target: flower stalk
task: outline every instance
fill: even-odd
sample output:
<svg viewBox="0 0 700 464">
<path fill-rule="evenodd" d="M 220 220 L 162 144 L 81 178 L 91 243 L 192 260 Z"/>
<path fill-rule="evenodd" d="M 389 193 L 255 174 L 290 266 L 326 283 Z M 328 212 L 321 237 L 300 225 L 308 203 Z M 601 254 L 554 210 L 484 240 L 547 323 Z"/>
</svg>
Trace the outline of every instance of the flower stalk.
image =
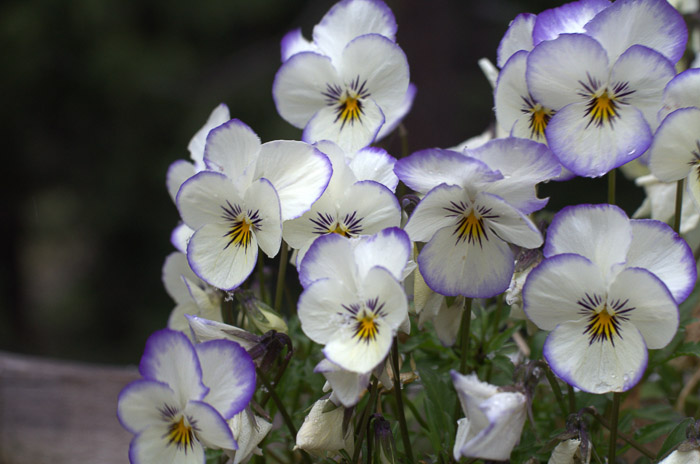
<svg viewBox="0 0 700 464">
<path fill-rule="evenodd" d="M 465 309 L 462 316 L 461 327 L 461 350 L 460 369 L 460 373 L 465 374 L 468 372 L 467 362 L 468 358 L 471 324 L 472 302 L 472 298 L 465 298 Z"/>
<path fill-rule="evenodd" d="M 394 337 L 394 342 L 392 348 L 392 366 L 395 396 L 396 394 L 397 410 L 402 438 L 404 446 L 404 450 L 408 464 L 414 463 L 412 448 L 406 420 L 404 410 L 400 376 L 399 365 L 398 337 Z"/>
<path fill-rule="evenodd" d="M 674 220 L 673 229 L 676 233 L 680 234 L 680 230 L 682 213 L 683 191 L 684 187 L 684 179 L 677 180 L 675 203 L 675 213 Z"/>
</svg>

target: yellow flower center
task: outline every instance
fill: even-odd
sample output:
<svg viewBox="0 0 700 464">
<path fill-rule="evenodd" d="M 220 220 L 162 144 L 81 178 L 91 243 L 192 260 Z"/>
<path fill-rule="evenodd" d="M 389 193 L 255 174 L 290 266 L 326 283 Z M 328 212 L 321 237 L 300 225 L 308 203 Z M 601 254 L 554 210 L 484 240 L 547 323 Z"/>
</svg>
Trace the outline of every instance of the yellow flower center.
<svg viewBox="0 0 700 464">
<path fill-rule="evenodd" d="M 234 221 L 227 235 L 230 239 L 228 245 L 232 244 L 246 248 L 252 243 L 252 224 L 247 218 L 243 217 Z"/>
<path fill-rule="evenodd" d="M 530 136 L 534 139 L 545 139 L 545 129 L 554 112 L 553 110 L 547 109 L 538 103 L 529 110 L 530 114 L 529 124 L 530 132 Z"/>
<path fill-rule="evenodd" d="M 193 443 L 194 433 L 192 427 L 185 424 L 184 416 L 181 416 L 179 422 L 173 422 L 169 428 L 168 434 L 166 436 L 168 440 L 168 445 L 173 444 L 178 448 L 184 448 L 186 453 L 188 448 L 193 449 Z"/>
<path fill-rule="evenodd" d="M 375 320 L 377 317 L 376 313 L 364 311 L 361 316 L 357 316 L 357 321 L 355 329 L 355 336 L 361 340 L 366 342 L 373 341 L 376 337 L 378 332 L 378 328 Z"/>
<path fill-rule="evenodd" d="M 593 124 L 600 128 L 604 123 L 608 123 L 612 127 L 615 118 L 618 117 L 618 106 L 617 99 L 609 94 L 606 89 L 602 94 L 592 97 L 587 106 L 586 115 L 591 117 L 590 118 L 588 125 Z"/>
<path fill-rule="evenodd" d="M 458 237 L 458 241 L 463 240 L 470 244 L 475 244 L 478 242 L 481 246 L 482 240 L 488 240 L 488 239 L 484 225 L 484 221 L 482 216 L 476 214 L 473 208 L 467 215 L 463 215 L 459 221 L 455 233 Z"/>
</svg>

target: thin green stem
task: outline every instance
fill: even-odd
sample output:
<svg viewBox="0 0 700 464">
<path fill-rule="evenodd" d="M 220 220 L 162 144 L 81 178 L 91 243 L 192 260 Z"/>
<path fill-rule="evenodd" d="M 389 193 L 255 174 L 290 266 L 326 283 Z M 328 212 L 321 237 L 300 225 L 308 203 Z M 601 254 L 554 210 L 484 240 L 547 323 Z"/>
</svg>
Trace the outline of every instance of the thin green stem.
<svg viewBox="0 0 700 464">
<path fill-rule="evenodd" d="M 356 464 L 358 462 L 362 445 L 365 435 L 365 429 L 366 429 L 375 404 L 378 394 L 378 381 L 377 377 L 374 377 L 370 386 L 370 396 L 367 403 L 364 408 L 359 430 L 356 430 L 355 436 L 357 437 L 353 453 L 351 464 Z"/>
<path fill-rule="evenodd" d="M 472 298 L 465 298 L 465 310 L 463 311 L 461 325 L 461 348 L 460 371 L 462 374 L 466 374 L 468 370 L 467 364 L 468 358 L 471 328 Z"/>
<path fill-rule="evenodd" d="M 680 229 L 682 213 L 682 205 L 684 185 L 684 179 L 679 179 L 677 183 L 675 202 L 675 210 L 674 223 L 673 228 L 676 233 L 680 234 Z"/>
<path fill-rule="evenodd" d="M 573 387 L 569 384 L 567 384 L 568 390 L 568 394 L 567 394 L 569 406 L 569 412 L 570 414 L 574 414 L 577 410 L 576 409 L 576 405 L 575 392 Z"/>
<path fill-rule="evenodd" d="M 616 170 L 614 169 L 608 172 L 608 178 L 608 204 L 615 205 L 616 198 L 615 194 L 616 186 Z"/>
<path fill-rule="evenodd" d="M 496 306 L 493 325 L 492 330 L 492 338 L 498 336 L 499 330 L 501 320 L 503 304 L 503 294 L 499 294 L 497 297 Z"/>
<path fill-rule="evenodd" d="M 637 450 L 654 461 L 656 459 L 656 455 L 650 451 L 630 437 L 618 431 L 617 433 L 618 437 Z M 601 425 L 611 431 L 610 425 L 606 419 L 591 408 L 585 408 L 583 411 L 589 414 L 595 418 Z"/>
<path fill-rule="evenodd" d="M 608 460 L 609 464 L 614 464 L 616 457 L 617 430 L 619 413 L 621 393 L 617 392 L 613 392 L 613 402 L 610 417 L 610 430 L 609 453 L 609 458 Z"/>
<path fill-rule="evenodd" d="M 286 243 L 282 242 L 276 286 L 274 304 L 273 309 L 277 312 L 281 311 L 280 310 L 284 293 L 286 273 L 288 262 L 288 247 Z"/>
<path fill-rule="evenodd" d="M 392 368 L 394 379 L 394 389 L 396 397 L 397 406 L 397 410 L 402 438 L 406 457 L 408 463 L 412 464 L 414 461 L 411 442 L 406 421 L 403 403 L 402 391 L 400 378 L 399 363 L 398 341 L 398 337 L 394 337 L 394 342 L 392 348 Z"/>
<path fill-rule="evenodd" d="M 426 421 L 423 419 L 415 405 L 411 402 L 409 398 L 405 398 L 405 403 L 411 411 L 413 415 L 416 419 L 421 427 L 426 430 L 430 432 L 430 428 Z"/>
<path fill-rule="evenodd" d="M 258 260 L 257 265 L 259 288 L 260 294 L 260 298 L 263 302 L 268 303 L 267 298 L 267 293 L 265 284 L 264 267 L 264 258 L 262 253 L 258 253 Z"/>
<path fill-rule="evenodd" d="M 549 382 L 558 404 L 562 414 L 564 418 L 568 417 L 566 405 L 564 401 L 563 395 L 560 387 L 554 375 L 549 367 L 545 370 L 545 374 Z"/>
</svg>

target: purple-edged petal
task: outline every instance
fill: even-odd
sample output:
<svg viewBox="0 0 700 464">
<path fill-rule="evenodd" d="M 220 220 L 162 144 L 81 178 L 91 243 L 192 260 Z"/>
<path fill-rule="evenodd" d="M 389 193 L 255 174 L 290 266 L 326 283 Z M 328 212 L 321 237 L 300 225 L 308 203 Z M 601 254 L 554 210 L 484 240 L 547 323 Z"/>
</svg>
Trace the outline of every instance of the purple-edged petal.
<svg viewBox="0 0 700 464">
<path fill-rule="evenodd" d="M 697 132 L 700 127 L 700 109 L 694 107 L 679 109 L 668 115 L 664 120 L 655 135 L 650 150 L 649 167 L 654 175 L 661 181 L 670 182 L 685 178 L 695 166 L 700 155 L 700 150 L 698 146 L 700 139 Z"/>
<path fill-rule="evenodd" d="M 256 384 L 255 366 L 249 354 L 238 344 L 229 340 L 213 340 L 195 345 L 202 366 L 203 382 L 211 389 L 204 400 L 218 411 L 225 419 L 229 419 L 242 410 L 248 405 L 254 393 Z"/>
<path fill-rule="evenodd" d="M 499 68 L 503 68 L 510 57 L 517 52 L 521 50 L 530 51 L 533 47 L 533 41 L 532 34 L 536 19 L 536 15 L 528 13 L 524 13 L 518 15 L 510 24 L 508 29 L 498 46 L 497 53 L 497 64 Z"/>
<path fill-rule="evenodd" d="M 313 147 L 305 143 L 296 141 L 275 141 L 266 143 L 262 146 L 256 168 L 256 178 L 263 177 L 271 182 L 278 194 L 281 207 L 282 220 L 289 220 L 300 216 L 310 208 L 313 203 L 322 195 L 330 180 L 332 173 L 331 163 L 325 155 Z"/>
<path fill-rule="evenodd" d="M 201 367 L 194 348 L 188 338 L 180 332 L 167 329 L 163 329 L 152 334 L 148 339 L 139 366 L 139 371 L 145 379 L 166 383 L 173 391 L 182 404 L 191 399 L 198 400 L 204 397 L 209 389 L 203 384 Z"/>
<path fill-rule="evenodd" d="M 333 390 L 333 395 L 347 408 L 353 407 L 361 398 L 363 393 L 369 385 L 370 374 L 359 374 L 355 372 L 344 370 L 327 359 L 323 359 L 314 369 L 314 373 L 322 373 L 330 385 Z"/>
<path fill-rule="evenodd" d="M 191 296 L 183 277 L 186 277 L 193 280 L 198 280 L 190 268 L 185 254 L 180 252 L 173 252 L 167 256 L 162 269 L 162 281 L 167 293 L 176 303 L 180 303 L 191 300 Z"/>
<path fill-rule="evenodd" d="M 587 325 L 586 319 L 562 323 L 550 333 L 545 342 L 543 353 L 555 374 L 571 385 L 587 392 L 600 394 L 610 392 L 620 392 L 628 390 L 638 383 L 646 368 L 648 356 L 644 340 L 637 328 L 630 322 L 621 321 L 619 330 L 623 338 L 616 338 L 614 347 L 609 341 L 589 342 L 589 337 L 583 334 Z"/>
<path fill-rule="evenodd" d="M 611 5 L 610 1 L 606 0 L 581 0 L 579 1 L 571 2 L 556 8 L 549 9 L 544 11 L 537 16 L 532 33 L 533 44 L 536 46 L 542 41 L 555 39 L 561 34 L 566 33 L 585 33 L 584 26 L 600 12 Z"/>
<path fill-rule="evenodd" d="M 228 177 L 220 173 L 208 171 L 203 171 L 188 179 L 182 186 L 177 197 L 177 206 L 183 221 L 191 228 L 196 230 L 209 223 L 222 223 L 223 208 L 227 201 L 232 204 L 239 204 L 241 200 L 238 190 Z"/>
<path fill-rule="evenodd" d="M 302 52 L 294 55 L 287 60 L 278 71 L 273 82 L 273 98 L 280 116 L 295 127 L 304 128 L 310 119 L 322 108 L 327 106 L 326 98 L 324 94 L 329 86 L 342 84 L 330 59 L 326 56 L 311 52 Z"/>
<path fill-rule="evenodd" d="M 411 109 L 417 92 L 417 88 L 413 83 L 409 83 L 408 88 L 400 105 L 396 106 L 391 106 L 383 109 L 385 117 L 385 122 L 376 137 L 377 141 L 382 139 L 394 131 Z"/>
<path fill-rule="evenodd" d="M 640 332 L 648 348 L 653 349 L 659 349 L 665 347 L 673 338 L 677 331 L 679 323 L 679 314 L 676 303 L 668 289 L 660 279 L 646 269 L 638 268 L 628 268 L 619 273 L 610 285 L 608 295 L 608 300 L 626 301 L 625 308 L 633 308 L 624 314 Z M 624 332 L 620 334 L 621 338 L 625 336 Z"/>
<path fill-rule="evenodd" d="M 535 124 L 533 119 L 537 110 L 535 101 L 530 97 L 525 78 L 528 51 L 518 51 L 508 60 L 499 74 L 494 93 L 494 102 L 496 117 L 499 126 L 510 132 L 512 136 L 528 138 L 541 142 L 545 142 L 544 131 L 545 125 Z"/>
<path fill-rule="evenodd" d="M 335 106 L 326 106 L 322 108 L 311 118 L 306 126 L 302 135 L 302 140 L 306 142 L 311 143 L 326 139 L 331 140 L 347 151 L 355 151 L 365 147 L 373 142 L 385 120 L 384 114 L 373 99 L 364 99 L 362 108 L 361 119 L 353 119 L 351 115 L 347 121 L 343 120 Z"/>
<path fill-rule="evenodd" d="M 688 107 L 696 107 L 700 108 L 700 68 L 692 68 L 684 71 L 677 75 L 669 82 L 664 90 L 663 101 L 663 106 L 658 115 L 658 120 L 661 121 L 672 112 L 678 109 Z"/>
<path fill-rule="evenodd" d="M 184 412 L 196 425 L 196 437 L 206 446 L 210 448 L 233 449 L 239 448 L 228 424 L 216 409 L 211 405 L 202 401 L 190 401 Z"/>
<path fill-rule="evenodd" d="M 586 32 L 600 42 L 607 51 L 613 61 L 631 46 L 637 44 L 649 47 L 659 52 L 675 64 L 682 56 L 686 46 L 688 35 L 685 23 L 680 13 L 665 0 L 619 0 L 600 13 L 585 26 Z"/>
<path fill-rule="evenodd" d="M 394 192 L 398 184 L 398 179 L 393 170 L 396 160 L 393 156 L 389 155 L 384 149 L 377 147 L 367 147 L 354 154 L 349 161 L 348 165 L 358 180 L 372 180 L 378 182 Z"/>
<path fill-rule="evenodd" d="M 667 225 L 659 221 L 647 220 L 631 220 L 633 238 L 627 256 L 627 266 L 644 268 L 651 272 L 663 282 L 669 290 L 678 304 L 685 300 L 691 293 L 697 278 L 696 266 L 692 251 L 686 242 Z"/>
<path fill-rule="evenodd" d="M 446 208 L 450 208 L 453 202 L 457 204 L 466 197 L 466 193 L 462 187 L 453 185 L 451 186 L 442 184 L 436 187 L 429 192 L 420 202 L 416 207 L 405 226 L 405 230 L 412 241 L 423 242 L 429 241 L 437 231 L 443 228 L 455 226 L 458 222 Z"/>
<path fill-rule="evenodd" d="M 503 177 L 500 173 L 492 171 L 484 162 L 475 159 L 466 157 L 459 153 L 449 150 L 435 148 L 418 151 L 405 158 L 398 160 L 394 167 L 394 171 L 400 180 L 413 190 L 421 193 L 425 193 L 441 184 L 464 186 L 466 182 L 475 179 L 479 179 L 483 182 L 492 182 Z"/>
<path fill-rule="evenodd" d="M 248 125 L 237 119 L 233 119 L 228 122 L 210 131 L 207 140 L 204 157 L 204 161 L 209 169 L 223 173 L 232 180 L 236 181 L 248 171 L 247 176 L 243 177 L 246 185 L 251 179 L 252 170 L 248 167 L 256 161 L 260 150 L 261 143 L 259 138 Z"/>
<path fill-rule="evenodd" d="M 204 158 L 205 148 L 207 137 L 210 131 L 231 119 L 229 109 L 226 104 L 221 103 L 213 110 L 204 126 L 193 136 L 188 145 L 188 150 L 198 173 L 205 168 Z"/>
<path fill-rule="evenodd" d="M 546 130 L 546 136 L 551 150 L 559 159 L 562 165 L 579 176 L 590 177 L 601 177 L 613 169 L 641 156 L 651 144 L 652 136 L 648 123 L 640 110 L 630 106 L 619 106 L 614 118 L 599 124 L 594 121 L 588 110 L 590 104 L 582 102 L 568 105 L 558 111 L 551 119 Z"/>
<path fill-rule="evenodd" d="M 354 288 L 357 272 L 354 262 L 353 248 L 347 239 L 337 234 L 330 234 L 322 236 L 315 240 L 301 262 L 299 270 L 299 276 L 301 284 L 305 288 L 314 281 L 326 278 L 337 279 Z"/>
<path fill-rule="evenodd" d="M 178 190 L 183 183 L 197 172 L 193 164 L 184 160 L 179 160 L 172 163 L 167 170 L 166 179 L 166 186 L 171 199 L 175 202 Z"/>
<path fill-rule="evenodd" d="M 387 228 L 376 234 L 370 237 L 366 237 L 357 244 L 354 249 L 354 254 L 358 269 L 358 276 L 365 276 L 373 266 L 381 266 L 391 273 L 400 282 L 403 278 L 403 272 L 411 255 L 412 249 L 411 242 L 408 237 L 407 233 L 397 227 Z"/>
<path fill-rule="evenodd" d="M 257 243 L 263 251 L 269 257 L 274 257 L 279 250 L 281 245 L 282 223 L 280 201 L 277 195 L 277 192 L 269 180 L 262 178 L 255 182 L 249 187 L 244 196 L 244 203 L 249 212 L 253 214 L 257 221 L 253 229 Z"/>
<path fill-rule="evenodd" d="M 601 205 L 580 205 L 563 208 L 554 218 L 548 230 L 546 243 L 543 252 L 545 257 L 566 253 L 573 253 L 582 255 L 598 265 L 603 273 L 608 273 L 612 267 L 626 261 L 632 238 L 632 229 L 627 216 L 620 208 L 612 205 L 603 204 Z"/>
<path fill-rule="evenodd" d="M 122 426 L 133 434 L 137 434 L 149 427 L 162 422 L 162 414 L 158 408 L 163 404 L 174 403 L 175 407 L 180 407 L 174 391 L 167 384 L 158 381 L 141 379 L 129 383 L 119 394 L 118 401 L 117 416 Z"/>
<path fill-rule="evenodd" d="M 171 233 L 170 239 L 170 243 L 179 251 L 186 254 L 187 245 L 191 236 L 193 235 L 194 231 L 188 226 L 183 222 L 182 222 L 176 226 Z"/>
<path fill-rule="evenodd" d="M 320 344 L 329 343 L 336 335 L 344 320 L 342 316 L 343 305 L 354 304 L 357 297 L 357 289 L 350 287 L 344 282 L 331 279 L 323 279 L 311 283 L 301 294 L 297 305 L 299 318 L 303 332 L 312 340 Z"/>
<path fill-rule="evenodd" d="M 377 0 L 345 0 L 335 4 L 326 14 L 320 22 L 313 28 L 313 38 L 315 43 L 321 50 L 335 61 L 340 57 L 346 45 L 356 37 L 367 34 L 379 34 L 394 42 L 397 27 L 394 15 L 384 2 Z"/>
<path fill-rule="evenodd" d="M 526 248 L 537 248 L 541 246 L 543 242 L 542 235 L 538 229 L 527 216 L 498 196 L 485 192 L 478 194 L 475 200 L 475 204 L 479 205 L 482 210 L 488 210 L 488 213 L 484 213 L 484 217 L 487 217 L 487 225 L 501 240 Z"/>
<path fill-rule="evenodd" d="M 297 28 L 289 32 L 282 38 L 281 45 L 281 59 L 283 63 L 288 60 L 292 56 L 301 52 L 319 52 L 318 47 L 313 43 L 305 39 L 302 35 L 301 28 Z"/>
</svg>

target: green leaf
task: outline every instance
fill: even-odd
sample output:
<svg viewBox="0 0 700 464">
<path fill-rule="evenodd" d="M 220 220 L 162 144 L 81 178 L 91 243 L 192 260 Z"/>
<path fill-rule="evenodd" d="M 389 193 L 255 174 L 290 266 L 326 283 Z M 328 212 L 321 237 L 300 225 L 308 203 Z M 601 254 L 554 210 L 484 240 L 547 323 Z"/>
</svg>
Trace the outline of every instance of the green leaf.
<svg viewBox="0 0 700 464">
<path fill-rule="evenodd" d="M 648 443 L 662 436 L 671 432 L 678 424 L 674 421 L 662 421 L 656 423 L 650 424 L 640 428 L 635 433 L 636 440 L 642 443 Z"/>
<path fill-rule="evenodd" d="M 694 422 L 694 418 L 686 418 L 676 425 L 667 437 L 661 447 L 656 459 L 660 459 L 686 439 L 686 428 Z"/>
</svg>

